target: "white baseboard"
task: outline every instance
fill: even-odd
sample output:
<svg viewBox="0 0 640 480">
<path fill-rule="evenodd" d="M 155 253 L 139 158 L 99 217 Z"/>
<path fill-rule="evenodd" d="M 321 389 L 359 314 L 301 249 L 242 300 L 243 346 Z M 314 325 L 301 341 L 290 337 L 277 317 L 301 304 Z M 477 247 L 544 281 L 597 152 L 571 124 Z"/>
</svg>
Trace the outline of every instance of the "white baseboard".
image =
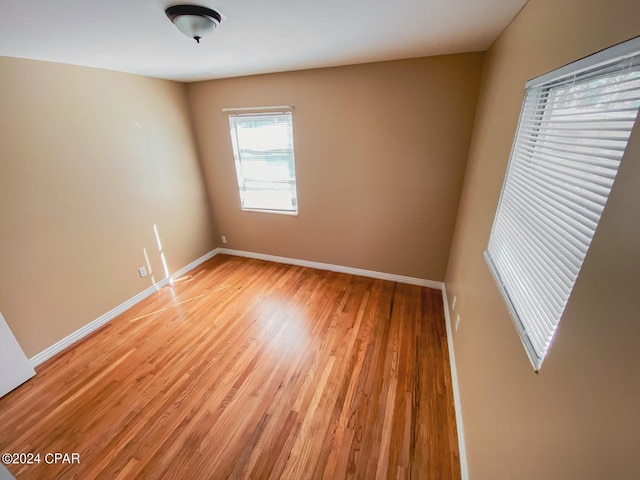
<svg viewBox="0 0 640 480">
<path fill-rule="evenodd" d="M 214 249 L 177 271 L 169 278 L 164 279 L 151 286 L 82 327 L 29 359 L 29 362 L 34 368 L 78 341 L 110 321 L 160 289 L 170 283 L 170 281 L 183 275 L 197 266 L 216 255 L 219 249 Z"/>
<path fill-rule="evenodd" d="M 200 257 L 184 267 L 180 269 L 170 276 L 172 279 L 176 279 L 184 275 L 206 261 L 218 254 L 220 249 L 216 247 L 215 249 Z"/>
<path fill-rule="evenodd" d="M 442 289 L 444 309 L 446 329 L 451 374 L 453 390 L 454 404 L 456 419 L 461 475 L 461 480 L 469 480 L 464 437 L 462 411 L 455 358 L 452 331 L 452 326 L 446 289 L 446 285 L 443 284 Z"/>
<path fill-rule="evenodd" d="M 298 259 L 245 251 L 223 248 L 219 248 L 217 253 L 256 259 L 323 270 L 349 274 L 379 279 L 420 286 L 442 290 L 444 283 L 425 279 L 362 269 Z"/>
</svg>

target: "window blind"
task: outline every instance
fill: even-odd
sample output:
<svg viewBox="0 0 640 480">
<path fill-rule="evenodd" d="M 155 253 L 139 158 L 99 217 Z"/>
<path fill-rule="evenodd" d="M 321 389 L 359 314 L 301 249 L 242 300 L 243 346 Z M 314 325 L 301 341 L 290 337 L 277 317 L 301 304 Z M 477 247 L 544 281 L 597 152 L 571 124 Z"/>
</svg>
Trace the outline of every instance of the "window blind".
<svg viewBox="0 0 640 480">
<path fill-rule="evenodd" d="M 631 50 L 628 43 L 579 61 L 579 71 L 564 66 L 559 75 L 547 74 L 541 80 L 528 83 L 508 168 L 485 257 L 502 293 L 529 357 L 537 372 L 542 364 L 581 268 L 610 193 L 640 105 L 640 45 L 635 38 Z"/>
<path fill-rule="evenodd" d="M 291 112 L 270 112 L 266 113 L 234 114 L 229 116 L 230 128 L 242 209 L 297 214 L 297 202 L 292 120 Z"/>
</svg>

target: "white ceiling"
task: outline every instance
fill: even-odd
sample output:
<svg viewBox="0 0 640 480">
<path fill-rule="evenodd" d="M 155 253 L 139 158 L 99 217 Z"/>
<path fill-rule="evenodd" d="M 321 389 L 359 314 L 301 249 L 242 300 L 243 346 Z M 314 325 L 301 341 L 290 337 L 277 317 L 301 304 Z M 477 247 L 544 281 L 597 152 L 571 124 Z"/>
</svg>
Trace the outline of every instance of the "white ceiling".
<svg viewBox="0 0 640 480">
<path fill-rule="evenodd" d="M 95 67 L 175 80 L 188 81 L 424 56 L 486 50 L 527 0 L 197 0 L 192 3 L 216 9 L 226 17 L 218 28 L 198 44 L 181 34 L 166 17 L 164 11 L 167 6 L 186 2 L 166 0 L 0 0 L 0 55 L 44 60 Z"/>
</svg>

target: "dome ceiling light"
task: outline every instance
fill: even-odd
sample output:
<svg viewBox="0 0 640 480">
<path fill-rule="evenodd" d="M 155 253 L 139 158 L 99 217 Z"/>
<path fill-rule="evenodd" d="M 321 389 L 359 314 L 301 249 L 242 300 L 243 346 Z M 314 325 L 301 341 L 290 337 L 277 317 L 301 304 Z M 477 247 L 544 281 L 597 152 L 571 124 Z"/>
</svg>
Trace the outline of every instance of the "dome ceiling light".
<svg viewBox="0 0 640 480">
<path fill-rule="evenodd" d="M 220 23 L 222 19 L 221 14 L 216 11 L 209 8 L 195 5 L 177 5 L 168 7 L 165 11 L 167 16 L 185 36 L 192 38 L 199 44 L 202 36 L 213 31 Z"/>
</svg>

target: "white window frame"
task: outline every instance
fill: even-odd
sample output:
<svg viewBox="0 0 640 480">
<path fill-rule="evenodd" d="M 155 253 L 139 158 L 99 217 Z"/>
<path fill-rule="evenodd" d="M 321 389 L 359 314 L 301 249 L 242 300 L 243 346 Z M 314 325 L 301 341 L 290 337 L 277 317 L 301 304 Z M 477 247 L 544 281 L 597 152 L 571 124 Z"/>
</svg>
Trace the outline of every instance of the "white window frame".
<svg viewBox="0 0 640 480">
<path fill-rule="evenodd" d="M 261 108 L 252 109 L 244 108 L 240 109 L 226 109 L 222 111 L 236 111 L 228 115 L 229 119 L 230 131 L 241 207 L 243 211 L 257 212 L 298 216 L 297 181 L 295 167 L 295 158 L 293 142 L 293 118 L 291 110 L 273 111 Z M 288 145 L 283 145 L 280 154 L 281 158 L 286 158 L 291 175 L 289 179 L 248 178 L 245 174 L 247 160 L 244 156 L 235 124 L 238 119 L 257 119 L 262 118 L 276 117 L 288 120 L 289 138 Z M 245 187 L 247 182 L 262 183 L 267 186 L 262 187 L 263 191 L 286 192 L 291 196 L 291 208 L 283 207 L 284 208 L 271 207 L 265 204 L 261 206 L 255 205 L 249 206 L 250 202 L 247 193 L 252 190 L 258 190 Z M 277 185 L 289 184 L 289 189 L 283 189 Z"/>
<path fill-rule="evenodd" d="M 503 297 L 533 368 L 538 372 L 547 354 L 605 206 L 626 147 L 626 143 L 637 118 L 640 93 L 636 78 L 640 69 L 640 36 L 526 82 L 526 92 L 505 178 L 488 245 L 484 257 Z M 629 76 L 624 86 L 615 86 L 615 92 L 602 79 L 615 76 L 619 80 L 624 74 Z M 609 132 L 624 124 L 624 132 L 616 131 L 614 139 Z M 623 115 L 636 116 L 618 121 Z M 559 176 L 566 179 L 553 184 Z M 634 106 L 626 109 L 631 102 Z"/>
</svg>

